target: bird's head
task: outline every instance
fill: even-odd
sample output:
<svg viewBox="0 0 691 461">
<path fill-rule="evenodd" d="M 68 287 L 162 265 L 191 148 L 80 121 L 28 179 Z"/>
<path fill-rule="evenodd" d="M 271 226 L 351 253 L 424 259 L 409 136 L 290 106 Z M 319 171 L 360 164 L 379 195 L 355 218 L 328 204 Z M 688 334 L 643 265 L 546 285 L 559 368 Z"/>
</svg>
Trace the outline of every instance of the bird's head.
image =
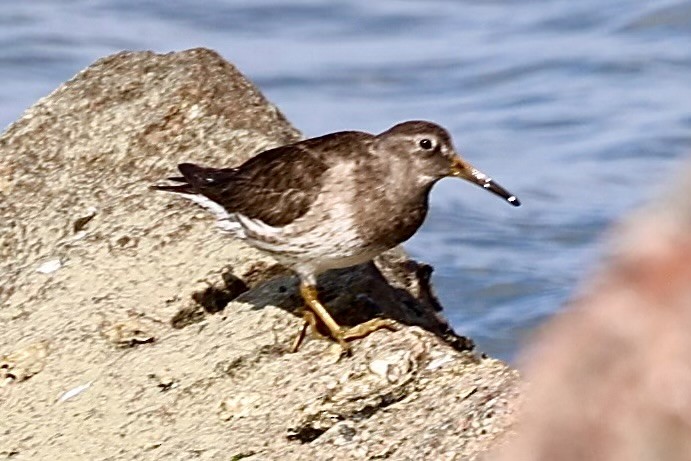
<svg viewBox="0 0 691 461">
<path fill-rule="evenodd" d="M 392 154 L 405 159 L 421 182 L 431 184 L 444 177 L 458 177 L 469 181 L 503 198 L 513 206 L 520 206 L 520 201 L 488 176 L 475 168 L 461 157 L 455 150 L 449 133 L 443 128 L 433 123 L 424 121 L 408 121 L 395 126 L 377 136 L 376 145 L 380 152 Z"/>
</svg>

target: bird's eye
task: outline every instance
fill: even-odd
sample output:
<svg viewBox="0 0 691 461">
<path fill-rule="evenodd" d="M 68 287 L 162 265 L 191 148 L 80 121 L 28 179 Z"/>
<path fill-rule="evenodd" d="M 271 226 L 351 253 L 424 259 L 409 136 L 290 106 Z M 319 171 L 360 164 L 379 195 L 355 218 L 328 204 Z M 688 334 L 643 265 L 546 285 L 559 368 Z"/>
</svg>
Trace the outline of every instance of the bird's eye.
<svg viewBox="0 0 691 461">
<path fill-rule="evenodd" d="M 419 141 L 419 146 L 423 149 L 428 150 L 432 149 L 433 145 L 433 142 L 429 139 L 426 138 Z"/>
</svg>

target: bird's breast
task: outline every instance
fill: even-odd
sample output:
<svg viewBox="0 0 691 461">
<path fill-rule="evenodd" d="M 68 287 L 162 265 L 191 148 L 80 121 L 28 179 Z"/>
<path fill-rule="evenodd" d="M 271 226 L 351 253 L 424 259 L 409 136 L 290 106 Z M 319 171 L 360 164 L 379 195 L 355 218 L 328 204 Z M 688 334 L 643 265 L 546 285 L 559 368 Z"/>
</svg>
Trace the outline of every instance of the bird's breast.
<svg viewBox="0 0 691 461">
<path fill-rule="evenodd" d="M 404 203 L 381 199 L 382 200 L 374 200 L 369 203 L 363 201 L 361 211 L 355 215 L 358 231 L 362 240 L 370 245 L 386 248 L 391 248 L 409 239 L 417 231 L 424 221 L 427 211 L 427 205 L 426 200 L 420 200 Z"/>
<path fill-rule="evenodd" d="M 354 194 L 353 207 L 353 215 L 361 239 L 369 245 L 386 248 L 391 248 L 409 239 L 423 223 L 428 209 L 428 197 L 433 183 L 421 183 L 409 164 L 392 161 L 374 163 L 361 170 L 358 175 L 360 179 Z"/>
</svg>

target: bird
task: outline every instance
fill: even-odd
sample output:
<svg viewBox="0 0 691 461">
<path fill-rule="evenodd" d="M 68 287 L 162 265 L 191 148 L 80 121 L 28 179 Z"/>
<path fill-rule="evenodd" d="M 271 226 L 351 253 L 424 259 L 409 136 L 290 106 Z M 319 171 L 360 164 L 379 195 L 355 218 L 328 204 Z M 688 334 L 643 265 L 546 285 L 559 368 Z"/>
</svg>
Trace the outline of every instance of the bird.
<svg viewBox="0 0 691 461">
<path fill-rule="evenodd" d="M 263 151 L 238 166 L 216 168 L 184 163 L 177 165 L 181 176 L 166 178 L 171 182 L 152 185 L 153 189 L 178 194 L 206 208 L 216 215 L 218 227 L 254 247 L 269 254 L 281 264 L 293 270 L 300 279 L 299 290 L 305 305 L 303 325 L 291 349 L 297 351 L 309 325 L 316 334 L 320 323 L 328 330 L 328 336 L 339 344 L 344 355 L 351 352 L 350 342 L 380 329 L 396 330 L 395 322 L 389 319 L 376 318 L 350 328 L 344 328 L 334 320 L 318 297 L 317 276 L 328 270 L 349 267 L 370 261 L 378 255 L 406 241 L 420 228 L 428 212 L 430 190 L 441 178 L 450 177 L 465 179 L 504 199 L 513 206 L 520 206 L 520 201 L 491 178 L 474 167 L 458 154 L 448 131 L 439 125 L 428 121 L 416 120 L 399 123 L 378 134 L 355 131 L 342 131 L 300 141 Z"/>
</svg>

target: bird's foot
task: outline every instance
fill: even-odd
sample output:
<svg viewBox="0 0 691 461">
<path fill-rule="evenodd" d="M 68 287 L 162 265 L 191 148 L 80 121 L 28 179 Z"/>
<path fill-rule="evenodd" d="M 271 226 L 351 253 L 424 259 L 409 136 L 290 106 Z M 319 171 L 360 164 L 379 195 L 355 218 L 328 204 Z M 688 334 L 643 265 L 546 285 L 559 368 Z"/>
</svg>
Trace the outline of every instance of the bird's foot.
<svg viewBox="0 0 691 461">
<path fill-rule="evenodd" d="M 303 281 L 300 285 L 300 292 L 307 308 L 303 312 L 305 321 L 298 335 L 294 341 L 291 349 L 294 353 L 298 350 L 304 339 L 308 327 L 311 327 L 312 333 L 320 336 L 318 319 L 325 326 L 329 333 L 329 337 L 335 341 L 341 346 L 342 354 L 347 356 L 351 355 L 351 347 L 348 341 L 364 337 L 377 330 L 382 329 L 397 330 L 394 320 L 376 318 L 350 328 L 343 328 L 335 321 L 319 301 L 317 295 L 317 289 L 315 285 Z"/>
<path fill-rule="evenodd" d="M 396 322 L 394 320 L 381 318 L 374 318 L 350 328 L 343 330 L 343 339 L 347 341 L 364 338 L 375 331 L 382 329 L 386 329 L 390 331 L 397 331 L 398 329 Z"/>
<path fill-rule="evenodd" d="M 291 347 L 291 352 L 297 352 L 305 338 L 308 328 L 310 329 L 310 333 L 312 337 L 320 339 L 328 339 L 328 337 L 322 334 L 319 330 L 316 317 L 312 311 L 305 309 L 303 312 L 303 317 L 304 321 L 302 326 Z"/>
<path fill-rule="evenodd" d="M 291 348 L 291 352 L 297 352 L 305 337 L 309 327 L 312 337 L 323 339 L 331 338 L 341 346 L 342 352 L 342 356 L 348 356 L 352 355 L 352 349 L 349 341 L 363 338 L 376 331 L 382 329 L 386 329 L 392 331 L 397 331 L 397 326 L 396 322 L 390 319 L 375 318 L 349 328 L 340 327 L 334 331 L 330 331 L 330 336 L 323 335 L 319 330 L 316 316 L 310 311 L 306 310 L 303 314 L 305 321 L 302 326 L 300 331 L 296 337 Z"/>
</svg>

